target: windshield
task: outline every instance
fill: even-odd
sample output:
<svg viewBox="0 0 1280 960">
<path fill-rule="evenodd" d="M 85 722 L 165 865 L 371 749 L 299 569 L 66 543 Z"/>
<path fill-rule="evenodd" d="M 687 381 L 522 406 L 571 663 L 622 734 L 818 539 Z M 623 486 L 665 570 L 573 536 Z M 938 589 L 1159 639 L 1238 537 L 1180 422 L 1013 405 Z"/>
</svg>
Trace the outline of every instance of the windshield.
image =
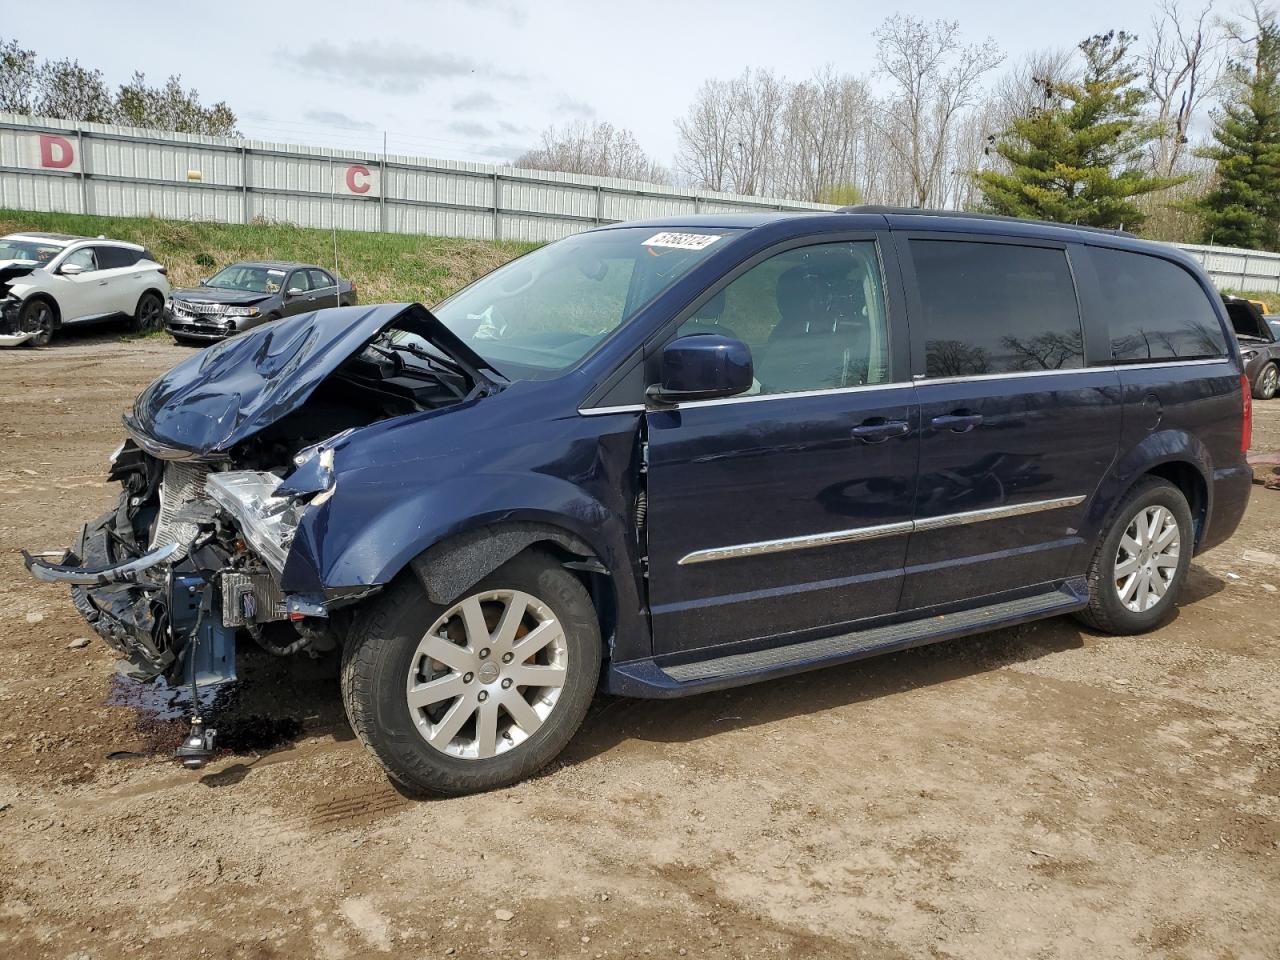
<svg viewBox="0 0 1280 960">
<path fill-rule="evenodd" d="M 281 269 L 252 266 L 234 265 L 223 269 L 207 281 L 204 286 L 215 288 L 269 294 L 278 293 L 285 277 L 285 271 Z"/>
<path fill-rule="evenodd" d="M 439 305 L 433 312 L 454 334 L 504 375 L 516 378 L 543 378 L 552 376 L 577 362 L 660 292 L 741 231 L 732 229 L 677 232 L 650 227 L 601 230 L 576 235 L 545 246 L 488 274 Z M 416 339 L 410 334 L 401 334 L 397 340 Z"/>
<path fill-rule="evenodd" d="M 29 241 L 22 241 L 10 239 L 0 239 L 0 260 L 11 260 L 32 261 L 44 264 L 49 262 L 65 248 L 61 246 L 45 244 Z"/>
<path fill-rule="evenodd" d="M 1280 339 L 1280 316 L 1275 317 L 1267 317 L 1266 321 L 1275 335 L 1277 339 Z"/>
</svg>

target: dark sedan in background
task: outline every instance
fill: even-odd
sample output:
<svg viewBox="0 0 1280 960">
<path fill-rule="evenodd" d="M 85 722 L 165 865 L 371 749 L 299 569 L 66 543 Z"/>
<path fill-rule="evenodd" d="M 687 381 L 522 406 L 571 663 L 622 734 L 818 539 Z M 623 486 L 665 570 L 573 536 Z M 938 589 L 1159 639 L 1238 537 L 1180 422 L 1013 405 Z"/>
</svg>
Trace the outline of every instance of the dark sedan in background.
<svg viewBox="0 0 1280 960">
<path fill-rule="evenodd" d="M 197 287 L 175 290 L 166 308 L 165 327 L 178 343 L 217 341 L 275 319 L 329 307 L 357 304 L 356 289 L 353 284 L 316 265 L 269 261 L 237 263 L 224 268 Z"/>
<path fill-rule="evenodd" d="M 1257 302 L 1225 294 L 1223 300 L 1232 323 L 1244 365 L 1244 371 L 1251 385 L 1253 398 L 1261 400 L 1269 400 L 1274 398 L 1280 388 L 1280 339 Z"/>
</svg>

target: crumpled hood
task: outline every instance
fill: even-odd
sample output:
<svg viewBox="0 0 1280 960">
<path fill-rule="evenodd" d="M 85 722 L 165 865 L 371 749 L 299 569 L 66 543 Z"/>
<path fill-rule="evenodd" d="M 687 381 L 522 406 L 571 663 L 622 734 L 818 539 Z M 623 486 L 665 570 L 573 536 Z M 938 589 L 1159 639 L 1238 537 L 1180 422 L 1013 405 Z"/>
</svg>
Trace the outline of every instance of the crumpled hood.
<svg viewBox="0 0 1280 960">
<path fill-rule="evenodd" d="M 492 383 L 501 376 L 420 304 L 387 304 L 326 309 L 265 324 L 193 355 L 153 382 L 137 399 L 132 412 L 124 417 L 125 426 L 134 439 L 152 454 L 170 459 L 219 458 L 237 445 L 305 404 L 317 386 L 343 363 L 393 323 L 423 337 L 458 363 L 478 383 Z"/>
<path fill-rule="evenodd" d="M 270 298 L 276 294 L 269 293 L 208 287 L 199 287 L 195 288 L 183 288 L 172 291 L 171 298 L 182 301 L 243 305 L 250 305 Z"/>
<path fill-rule="evenodd" d="M 0 260 L 0 283 L 5 283 L 20 277 L 29 275 L 41 265 L 34 261 L 12 260 Z"/>
</svg>

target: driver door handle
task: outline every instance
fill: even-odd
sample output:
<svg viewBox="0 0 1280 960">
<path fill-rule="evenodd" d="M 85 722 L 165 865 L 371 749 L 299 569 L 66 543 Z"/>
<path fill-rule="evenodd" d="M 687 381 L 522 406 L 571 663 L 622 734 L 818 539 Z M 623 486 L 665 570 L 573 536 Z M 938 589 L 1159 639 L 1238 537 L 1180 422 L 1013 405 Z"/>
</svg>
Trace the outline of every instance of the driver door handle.
<svg viewBox="0 0 1280 960">
<path fill-rule="evenodd" d="M 873 418 L 850 430 L 852 437 L 866 443 L 878 443 L 896 437 L 905 436 L 910 430 L 909 422 L 897 420 L 886 420 L 882 418 Z"/>
</svg>

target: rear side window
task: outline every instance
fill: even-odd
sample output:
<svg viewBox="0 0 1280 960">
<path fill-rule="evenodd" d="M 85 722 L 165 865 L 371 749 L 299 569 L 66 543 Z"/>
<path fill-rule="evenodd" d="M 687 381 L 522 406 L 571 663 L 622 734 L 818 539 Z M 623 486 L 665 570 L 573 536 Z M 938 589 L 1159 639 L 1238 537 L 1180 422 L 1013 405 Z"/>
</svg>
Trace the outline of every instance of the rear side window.
<svg viewBox="0 0 1280 960">
<path fill-rule="evenodd" d="M 139 252 L 128 248 L 112 246 L 99 246 L 95 248 L 100 269 L 111 269 L 128 267 L 136 264 L 139 258 Z"/>
<path fill-rule="evenodd" d="M 1226 342 L 1220 323 L 1208 297 L 1197 281 L 1181 267 L 1163 259 L 1130 252 L 1092 248 L 1091 253 L 1109 323 L 1113 359 L 1119 363 L 1222 357 L 1226 352 Z"/>
<path fill-rule="evenodd" d="M 927 377 L 937 378 L 1079 368 L 1084 365 L 1082 336 L 1077 297 L 1065 250 L 1011 244 L 942 240 L 911 240 L 910 245 L 922 305 Z"/>
</svg>

